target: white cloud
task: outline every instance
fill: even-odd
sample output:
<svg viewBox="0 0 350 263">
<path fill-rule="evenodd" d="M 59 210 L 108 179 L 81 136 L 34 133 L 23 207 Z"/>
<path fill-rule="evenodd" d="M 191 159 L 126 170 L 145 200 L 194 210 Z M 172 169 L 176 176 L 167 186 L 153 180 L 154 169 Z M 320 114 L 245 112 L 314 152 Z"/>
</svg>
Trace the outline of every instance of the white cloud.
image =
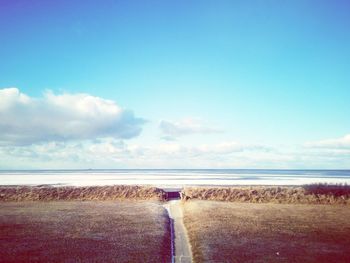
<svg viewBox="0 0 350 263">
<path fill-rule="evenodd" d="M 294 145 L 285 145 L 274 148 L 262 145 L 245 143 L 234 141 L 227 141 L 211 144 L 203 144 L 168 142 L 157 143 L 156 141 L 147 140 L 137 144 L 122 140 L 139 135 L 144 120 L 134 117 L 132 112 L 123 110 L 115 102 L 86 94 L 64 94 L 56 95 L 50 92 L 45 93 L 42 98 L 33 98 L 21 93 L 17 88 L 0 89 L 0 169 L 27 169 L 100 168 L 301 168 L 348 169 L 350 162 L 350 134 L 341 138 L 324 140 L 306 143 L 303 147 Z M 204 125 L 198 120 L 189 119 L 178 122 L 160 121 L 160 128 L 163 135 L 172 138 L 191 134 L 212 133 L 220 132 L 219 129 Z"/>
<path fill-rule="evenodd" d="M 0 89 L 0 144 L 28 144 L 49 141 L 61 141 L 79 139 L 92 139 L 104 137 L 111 137 L 125 139 L 131 138 L 137 136 L 141 131 L 141 127 L 144 122 L 144 119 L 136 118 L 132 112 L 121 108 L 113 101 L 85 94 L 70 94 L 66 93 L 57 95 L 47 91 L 42 98 L 32 98 L 22 93 L 16 88 L 8 88 L 4 89 Z"/>
<path fill-rule="evenodd" d="M 192 145 L 183 145 L 176 143 L 165 143 L 158 145 L 154 150 L 161 155 L 177 156 L 195 157 L 212 156 L 216 155 L 221 156 L 229 155 L 233 153 L 248 151 L 248 152 L 253 151 L 260 151 L 265 152 L 270 150 L 266 147 L 258 145 L 241 144 L 237 142 L 225 142 L 221 143 L 211 144 Z"/>
<path fill-rule="evenodd" d="M 317 141 L 312 142 L 308 142 L 304 144 L 304 148 L 299 151 L 303 154 L 299 154 L 300 158 L 307 160 L 310 164 L 315 163 L 314 167 L 328 167 L 333 169 L 336 168 L 349 169 L 350 161 L 350 134 L 343 137 L 332 139 L 328 139 Z"/>
<path fill-rule="evenodd" d="M 96 140 L 43 142 L 35 144 L 21 146 L 17 145 L 0 146 L 0 169 L 25 169 L 29 168 L 40 169 L 87 168 L 211 168 L 288 168 L 309 169 L 313 168 L 320 169 L 349 169 L 350 150 L 340 150 L 297 148 L 285 148 L 276 149 L 262 145 L 246 144 L 235 142 L 224 142 L 211 144 L 193 145 L 171 142 L 147 145 L 128 142 L 113 138 L 105 138 Z"/>
<path fill-rule="evenodd" d="M 186 135 L 193 134 L 207 134 L 223 132 L 221 130 L 213 127 L 209 127 L 202 124 L 199 120 L 193 119 L 185 119 L 177 122 L 166 120 L 161 120 L 159 126 L 163 135 L 163 139 L 169 140 L 173 140 L 174 138 Z"/>
<path fill-rule="evenodd" d="M 0 158 L 3 162 L 3 165 L 12 163 L 16 164 L 16 168 L 26 168 L 30 167 L 39 168 L 100 168 L 142 168 L 201 167 L 216 167 L 219 165 L 228 167 L 232 166 L 232 160 L 237 159 L 240 154 L 259 152 L 266 152 L 266 149 L 260 146 L 245 145 L 234 142 L 221 143 L 206 145 L 186 145 L 175 143 L 163 143 L 156 145 L 147 145 L 128 144 L 120 140 L 112 138 L 106 138 L 94 141 L 88 140 L 83 141 L 57 142 L 46 142 L 23 146 L 6 146 L 0 147 Z"/>
<path fill-rule="evenodd" d="M 350 134 L 348 134 L 343 137 L 334 139 L 328 139 L 319 141 L 311 142 L 306 143 L 305 146 L 309 148 L 314 148 L 333 149 L 340 149 L 338 150 L 345 149 L 349 149 L 350 151 Z"/>
</svg>

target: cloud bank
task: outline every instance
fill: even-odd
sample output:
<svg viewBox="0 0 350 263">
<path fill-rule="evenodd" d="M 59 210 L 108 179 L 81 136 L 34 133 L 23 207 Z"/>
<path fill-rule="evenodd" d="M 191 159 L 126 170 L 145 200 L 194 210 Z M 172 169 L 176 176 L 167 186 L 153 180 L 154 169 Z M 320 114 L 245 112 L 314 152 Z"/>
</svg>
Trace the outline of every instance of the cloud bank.
<svg viewBox="0 0 350 263">
<path fill-rule="evenodd" d="M 79 139 L 93 139 L 107 137 L 111 137 L 119 139 L 127 139 L 132 138 L 140 134 L 144 120 L 134 116 L 133 112 L 120 108 L 114 101 L 92 96 L 88 94 L 72 94 L 66 93 L 58 95 L 51 92 L 46 92 L 42 98 L 32 98 L 22 93 L 16 88 L 8 88 L 4 89 L 0 89 L 0 144 L 5 145 L 10 145 L 29 144 L 50 141 L 63 141 Z"/>
<path fill-rule="evenodd" d="M 4 163 L 4 165 L 16 162 L 20 167 L 16 168 L 36 168 L 59 169 L 63 167 L 67 168 L 174 168 L 195 167 L 199 168 L 212 167 L 223 167 L 236 166 L 241 164 L 242 160 L 241 156 L 254 156 L 265 153 L 268 154 L 268 150 L 265 147 L 257 145 L 247 145 L 236 142 L 225 142 L 213 144 L 193 145 L 187 145 L 175 143 L 162 143 L 155 145 L 150 145 L 126 143 L 121 140 L 112 138 L 105 138 L 97 140 L 73 141 L 65 142 L 46 142 L 23 146 L 12 146 L 14 145 L 0 147 L 0 158 Z M 2 168 L 12 168 L 5 166 Z"/>
<path fill-rule="evenodd" d="M 229 141 L 209 144 L 187 144 L 174 142 L 144 143 L 138 143 L 134 141 L 125 141 L 114 138 L 104 138 L 95 140 L 81 140 L 45 142 L 22 146 L 18 145 L 0 146 L 0 169 L 36 169 L 105 168 L 222 168 L 271 168 L 286 169 L 290 168 L 307 169 L 315 168 L 320 169 L 349 169 L 350 150 L 335 150 L 299 147 L 288 148 L 284 147 L 274 148 L 270 146 L 254 144 L 247 144 L 233 141 Z"/>
<path fill-rule="evenodd" d="M 176 122 L 167 120 L 161 120 L 159 124 L 159 127 L 163 135 L 163 138 L 169 140 L 174 139 L 181 136 L 193 134 L 205 134 L 218 133 L 222 132 L 221 130 L 216 128 L 205 126 L 197 120 L 193 119 L 184 119 L 184 120 Z"/>
<path fill-rule="evenodd" d="M 309 142 L 305 144 L 306 147 L 313 148 L 332 149 L 345 149 L 350 150 L 350 134 L 348 134 L 343 137 L 339 138 L 322 140 L 321 141 Z"/>
<path fill-rule="evenodd" d="M 97 168 L 290 168 L 349 169 L 350 159 L 350 134 L 338 138 L 315 141 L 299 145 L 291 145 L 277 146 L 247 143 L 231 140 L 208 144 L 196 144 L 192 142 L 182 143 L 158 141 L 152 141 L 152 136 L 139 140 L 125 141 L 139 135 L 145 121 L 140 118 L 135 117 L 131 111 L 124 110 L 113 101 L 85 94 L 55 94 L 47 91 L 41 98 L 33 98 L 22 93 L 16 88 L 0 89 L 0 169 L 28 169 Z M 215 127 L 203 125 L 200 121 L 191 119 L 176 122 L 163 120 L 158 124 L 164 137 L 173 138 L 194 134 L 209 134 L 221 132 Z"/>
</svg>

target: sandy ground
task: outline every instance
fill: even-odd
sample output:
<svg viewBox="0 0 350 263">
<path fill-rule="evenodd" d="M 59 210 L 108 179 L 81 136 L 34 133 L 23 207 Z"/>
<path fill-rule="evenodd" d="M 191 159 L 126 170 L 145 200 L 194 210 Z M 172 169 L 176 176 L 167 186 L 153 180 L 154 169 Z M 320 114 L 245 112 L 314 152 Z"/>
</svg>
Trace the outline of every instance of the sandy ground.
<svg viewBox="0 0 350 263">
<path fill-rule="evenodd" d="M 192 262 L 192 258 L 191 249 L 186 229 L 183 222 L 183 216 L 182 205 L 181 200 L 171 200 L 165 205 L 168 209 L 170 218 L 173 220 L 174 231 L 175 241 L 175 252 L 174 263 L 188 263 Z"/>
</svg>

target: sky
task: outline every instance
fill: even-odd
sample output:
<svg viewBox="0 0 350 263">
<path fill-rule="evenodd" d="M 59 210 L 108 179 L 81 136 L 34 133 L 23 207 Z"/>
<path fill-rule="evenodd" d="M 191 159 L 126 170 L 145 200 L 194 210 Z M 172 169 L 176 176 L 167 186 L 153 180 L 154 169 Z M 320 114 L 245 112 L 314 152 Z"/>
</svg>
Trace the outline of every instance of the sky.
<svg viewBox="0 0 350 263">
<path fill-rule="evenodd" d="M 0 169 L 152 168 L 261 168 L 284 169 L 350 169 L 350 2 L 346 1 L 307 0 L 303 1 L 223 1 L 153 1 L 92 1 L 86 0 L 66 1 L 0 0 Z"/>
</svg>

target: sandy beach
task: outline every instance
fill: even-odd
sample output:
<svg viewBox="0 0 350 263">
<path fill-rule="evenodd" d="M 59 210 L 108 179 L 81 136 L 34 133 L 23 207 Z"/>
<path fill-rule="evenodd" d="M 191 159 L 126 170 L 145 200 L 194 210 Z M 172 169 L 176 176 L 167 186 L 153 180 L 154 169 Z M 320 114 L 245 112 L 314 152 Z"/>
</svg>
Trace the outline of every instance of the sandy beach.
<svg viewBox="0 0 350 263">
<path fill-rule="evenodd" d="M 0 171 L 0 185 L 33 185 L 74 186 L 87 186 L 135 185 L 154 186 L 160 188 L 181 188 L 187 186 L 204 186 L 208 187 L 219 186 L 262 186 L 267 185 L 274 186 L 299 186 L 307 184 L 319 183 L 340 184 L 350 184 L 350 170 L 288 170 L 250 169 L 125 169 L 78 170 L 22 170 Z"/>
</svg>

